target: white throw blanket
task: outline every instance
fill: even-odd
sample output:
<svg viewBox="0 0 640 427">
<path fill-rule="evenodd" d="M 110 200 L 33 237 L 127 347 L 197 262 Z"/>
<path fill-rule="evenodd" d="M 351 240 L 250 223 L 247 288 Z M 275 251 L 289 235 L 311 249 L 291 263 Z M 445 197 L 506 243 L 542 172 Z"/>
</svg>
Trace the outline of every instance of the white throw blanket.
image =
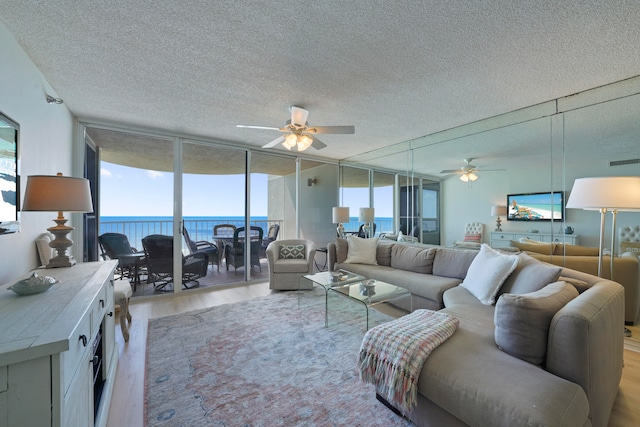
<svg viewBox="0 0 640 427">
<path fill-rule="evenodd" d="M 359 353 L 359 368 L 361 381 L 375 384 L 378 393 L 406 415 L 417 403 L 417 389 L 418 377 L 424 363 L 431 352 L 454 333 L 458 326 L 460 320 L 448 314 L 429 310 L 417 310 L 410 314 L 387 323 L 372 328 L 365 335 Z"/>
</svg>

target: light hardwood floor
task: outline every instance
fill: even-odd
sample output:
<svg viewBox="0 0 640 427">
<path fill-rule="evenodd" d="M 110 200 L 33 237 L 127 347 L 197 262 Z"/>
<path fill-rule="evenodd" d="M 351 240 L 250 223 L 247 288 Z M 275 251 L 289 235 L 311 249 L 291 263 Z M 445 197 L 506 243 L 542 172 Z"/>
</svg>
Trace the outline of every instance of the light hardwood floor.
<svg viewBox="0 0 640 427">
<path fill-rule="evenodd" d="M 119 361 L 107 427 L 144 427 L 144 380 L 147 327 L 148 319 L 249 299 L 270 294 L 267 283 L 260 283 L 221 289 L 183 292 L 177 297 L 160 295 L 151 300 L 132 304 L 130 309 L 133 319 L 130 329 L 130 339 L 128 343 L 124 342 L 118 324 L 116 330 L 116 338 L 119 348 Z M 640 352 L 624 349 L 625 365 L 618 395 L 609 422 L 609 427 L 624 427 L 640 425 Z M 640 341 L 640 326 L 630 328 L 634 334 Z M 632 344 L 626 348 L 640 348 Z"/>
</svg>

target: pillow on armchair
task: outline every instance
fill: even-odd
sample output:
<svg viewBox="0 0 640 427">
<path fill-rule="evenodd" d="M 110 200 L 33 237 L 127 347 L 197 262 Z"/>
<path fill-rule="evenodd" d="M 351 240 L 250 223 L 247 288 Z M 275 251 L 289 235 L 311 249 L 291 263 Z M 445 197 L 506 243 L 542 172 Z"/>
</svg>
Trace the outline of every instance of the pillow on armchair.
<svg viewBox="0 0 640 427">
<path fill-rule="evenodd" d="M 280 245 L 279 258 L 281 259 L 305 259 L 305 245 Z"/>
</svg>

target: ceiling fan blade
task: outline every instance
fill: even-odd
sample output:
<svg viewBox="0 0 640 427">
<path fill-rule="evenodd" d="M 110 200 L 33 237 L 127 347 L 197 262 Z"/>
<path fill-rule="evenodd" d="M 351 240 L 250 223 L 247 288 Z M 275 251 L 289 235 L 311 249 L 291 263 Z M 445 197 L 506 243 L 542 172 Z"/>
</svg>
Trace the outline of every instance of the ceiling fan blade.
<svg viewBox="0 0 640 427">
<path fill-rule="evenodd" d="M 312 135 L 308 135 L 312 138 L 313 141 L 311 145 L 311 146 L 317 150 L 319 150 L 326 147 L 327 145 Z"/>
<path fill-rule="evenodd" d="M 293 106 L 291 108 L 291 124 L 298 126 L 305 126 L 307 121 L 308 111 L 299 107 Z"/>
<path fill-rule="evenodd" d="M 273 130 L 280 130 L 280 128 L 276 127 L 261 126 L 253 125 L 236 125 L 237 128 L 247 128 L 254 129 Z"/>
<path fill-rule="evenodd" d="M 306 132 L 317 134 L 354 134 L 355 130 L 354 126 L 316 126 L 309 128 Z"/>
<path fill-rule="evenodd" d="M 277 138 L 266 144 L 261 147 L 263 148 L 271 148 L 285 141 L 285 137 L 283 136 L 281 136 Z"/>
<path fill-rule="evenodd" d="M 455 169 L 451 170 L 451 169 L 449 170 L 443 170 L 439 173 L 444 174 L 458 173 L 463 172 L 459 169 Z"/>
</svg>

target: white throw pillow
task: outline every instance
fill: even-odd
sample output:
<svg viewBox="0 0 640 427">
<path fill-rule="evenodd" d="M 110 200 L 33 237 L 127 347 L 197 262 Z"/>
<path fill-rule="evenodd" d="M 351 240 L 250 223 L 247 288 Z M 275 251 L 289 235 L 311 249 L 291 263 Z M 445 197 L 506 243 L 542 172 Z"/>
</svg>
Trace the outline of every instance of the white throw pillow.
<svg viewBox="0 0 640 427">
<path fill-rule="evenodd" d="M 486 244 L 482 244 L 480 251 L 469 267 L 467 274 L 461 285 L 468 290 L 485 305 L 490 305 L 494 304 L 496 295 L 501 286 L 510 274 L 514 271 L 518 264 L 519 256 L 498 252 Z"/>
<path fill-rule="evenodd" d="M 348 263 L 354 263 L 378 265 L 376 257 L 377 251 L 377 246 L 378 238 L 369 238 L 371 239 L 357 237 L 357 236 L 351 235 L 347 236 L 348 244 L 348 250 L 347 259 L 343 262 Z"/>
</svg>

